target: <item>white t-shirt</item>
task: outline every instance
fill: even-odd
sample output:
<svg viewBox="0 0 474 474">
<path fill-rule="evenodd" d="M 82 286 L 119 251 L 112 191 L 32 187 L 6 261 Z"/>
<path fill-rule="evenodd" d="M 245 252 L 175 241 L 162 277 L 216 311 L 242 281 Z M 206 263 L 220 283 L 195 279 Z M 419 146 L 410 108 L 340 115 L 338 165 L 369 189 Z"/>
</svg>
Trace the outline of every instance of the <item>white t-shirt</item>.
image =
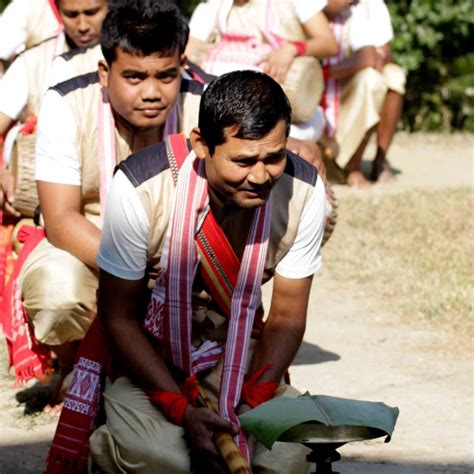
<svg viewBox="0 0 474 474">
<path fill-rule="evenodd" d="M 25 61 L 20 55 L 11 65 L 0 80 L 0 111 L 9 117 L 13 120 L 17 120 L 25 106 L 27 105 L 29 90 L 29 84 L 27 71 Z"/>
<path fill-rule="evenodd" d="M 24 48 L 28 35 L 27 27 L 28 23 L 27 13 L 28 9 L 28 3 L 24 0 L 15 0 L 10 3 L 7 6 L 0 17 L 0 58 L 5 60 L 11 57 L 13 54 L 21 52 Z"/>
<path fill-rule="evenodd" d="M 351 17 L 349 36 L 348 38 L 351 51 L 356 51 L 364 47 L 369 46 L 380 47 L 390 42 L 393 38 L 393 31 L 389 11 L 383 0 L 361 0 L 359 3 L 351 8 Z"/>
<path fill-rule="evenodd" d="M 108 198 L 97 261 L 100 268 L 117 277 L 127 280 L 137 280 L 144 277 L 147 266 L 147 243 L 150 226 L 148 217 L 138 196 L 135 187 L 120 169 L 115 175 Z M 313 195 L 307 203 L 302 215 L 295 240 L 289 251 L 277 265 L 276 272 L 284 277 L 295 279 L 304 278 L 313 274 L 321 268 L 320 246 L 324 231 L 326 198 L 322 180 L 318 178 Z"/>
<path fill-rule="evenodd" d="M 189 23 L 190 31 L 190 36 L 202 41 L 207 41 L 211 34 L 217 26 L 216 22 L 217 18 L 217 10 L 219 3 L 211 0 L 207 2 L 198 4 L 194 11 Z M 301 23 L 305 23 L 326 7 L 328 0 L 293 0 L 293 1 L 298 18 Z"/>
<path fill-rule="evenodd" d="M 55 89 L 49 89 L 44 96 L 38 120 L 36 148 L 35 180 L 71 185 L 81 185 L 81 171 L 80 158 L 77 144 L 76 133 L 77 128 L 74 115 L 62 96 Z"/>
</svg>

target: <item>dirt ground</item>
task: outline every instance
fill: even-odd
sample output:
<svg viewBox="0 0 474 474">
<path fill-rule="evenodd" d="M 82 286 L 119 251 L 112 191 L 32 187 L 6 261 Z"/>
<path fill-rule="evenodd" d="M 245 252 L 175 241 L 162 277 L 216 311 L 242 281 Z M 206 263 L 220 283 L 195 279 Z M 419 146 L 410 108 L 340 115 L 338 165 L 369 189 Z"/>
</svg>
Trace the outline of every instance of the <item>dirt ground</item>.
<svg viewBox="0 0 474 474">
<path fill-rule="evenodd" d="M 393 440 L 387 445 L 380 440 L 348 444 L 339 449 L 343 459 L 333 467 L 342 473 L 385 473 L 389 474 L 412 473 L 474 473 L 473 345 L 465 335 L 451 333 L 445 329 L 402 321 L 396 307 L 388 308 L 360 281 L 341 287 L 337 281 L 331 280 L 323 270 L 315 279 L 304 342 L 291 370 L 293 384 L 299 389 L 321 394 L 384 402 L 401 410 Z M 397 182 L 392 184 L 379 184 L 364 193 L 395 193 L 401 188 L 431 188 L 473 185 L 474 136 L 412 135 L 398 134 L 390 154 L 392 166 L 399 171 Z M 42 403 L 37 387 L 13 390 L 11 377 L 5 375 L 6 365 L 5 352 L 2 346 L 0 356 L 0 474 L 37 473 L 42 471 L 45 456 L 55 428 L 55 421 L 45 415 L 25 415 L 24 411 Z M 337 185 L 336 192 L 341 194 L 357 192 Z M 271 289 L 265 288 L 267 299 Z"/>
</svg>

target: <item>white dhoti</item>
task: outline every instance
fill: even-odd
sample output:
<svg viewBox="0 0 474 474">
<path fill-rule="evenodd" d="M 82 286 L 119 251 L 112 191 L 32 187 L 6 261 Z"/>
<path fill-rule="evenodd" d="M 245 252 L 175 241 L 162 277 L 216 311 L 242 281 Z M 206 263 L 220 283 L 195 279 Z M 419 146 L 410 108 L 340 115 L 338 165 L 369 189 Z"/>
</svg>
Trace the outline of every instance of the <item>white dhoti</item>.
<svg viewBox="0 0 474 474">
<path fill-rule="evenodd" d="M 71 254 L 52 245 L 47 239 L 43 239 L 25 261 L 20 274 L 20 286 L 24 301 L 25 308 L 34 328 L 34 335 L 39 342 L 49 345 L 57 345 L 82 339 L 87 331 L 96 314 L 96 292 L 98 284 L 97 276 L 92 270 Z"/>
<path fill-rule="evenodd" d="M 380 114 L 387 91 L 392 90 L 400 94 L 404 95 L 406 77 L 400 66 L 390 63 L 385 66 L 382 73 L 372 68 L 367 68 L 360 71 L 348 80 L 342 81 L 341 88 L 340 107 L 337 122 L 336 139 L 339 145 L 339 154 L 337 158 L 337 162 L 341 168 L 345 167 L 361 143 L 368 131 L 380 122 Z"/>
<path fill-rule="evenodd" d="M 106 424 L 98 428 L 90 438 L 92 472 L 94 472 L 94 464 L 107 473 L 126 473 L 147 474 L 155 473 L 172 474 L 190 473 L 190 449 L 184 438 L 184 429 L 168 421 L 159 409 L 150 402 L 146 394 L 125 377 L 120 377 L 112 384 L 108 379 L 104 394 L 104 403 L 106 414 Z M 252 465 L 252 472 L 272 474 L 306 474 L 310 466 L 306 461 L 306 456 L 310 450 L 299 444 L 276 442 L 270 451 L 258 443 Z M 215 407 L 217 399 L 220 382 L 221 364 L 202 380 L 201 384 Z M 299 394 L 295 389 L 282 383 L 274 396 L 285 396 L 294 397 Z"/>
</svg>

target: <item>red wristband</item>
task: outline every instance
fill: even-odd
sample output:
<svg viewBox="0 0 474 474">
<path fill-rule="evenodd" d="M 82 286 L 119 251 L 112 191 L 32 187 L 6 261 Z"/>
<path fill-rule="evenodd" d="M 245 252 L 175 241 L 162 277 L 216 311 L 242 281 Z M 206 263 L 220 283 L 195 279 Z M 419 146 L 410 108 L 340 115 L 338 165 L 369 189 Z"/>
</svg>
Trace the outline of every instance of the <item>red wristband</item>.
<svg viewBox="0 0 474 474">
<path fill-rule="evenodd" d="M 159 406 L 167 418 L 175 424 L 178 425 L 182 425 L 182 421 L 187 407 L 191 402 L 194 406 L 199 395 L 199 390 L 197 384 L 197 380 L 195 375 L 194 375 L 187 378 L 182 386 L 180 387 L 183 393 L 182 394 L 174 392 L 164 391 L 159 391 L 149 392 L 148 395 L 151 402 Z"/>
<path fill-rule="evenodd" d="M 245 381 L 242 387 L 241 399 L 247 404 L 253 408 L 273 398 L 273 396 L 279 384 L 277 381 L 269 381 L 260 383 L 256 383 L 266 371 L 271 368 L 271 365 L 265 365 Z"/>
<path fill-rule="evenodd" d="M 304 56 L 306 52 L 307 41 L 291 41 L 290 44 L 292 44 L 296 49 L 297 56 Z"/>
<path fill-rule="evenodd" d="M 149 398 L 151 402 L 159 406 L 165 415 L 167 419 L 177 425 L 182 425 L 182 421 L 187 407 L 189 404 L 189 400 L 184 395 L 173 392 L 163 391 L 157 391 L 149 393 Z"/>
</svg>

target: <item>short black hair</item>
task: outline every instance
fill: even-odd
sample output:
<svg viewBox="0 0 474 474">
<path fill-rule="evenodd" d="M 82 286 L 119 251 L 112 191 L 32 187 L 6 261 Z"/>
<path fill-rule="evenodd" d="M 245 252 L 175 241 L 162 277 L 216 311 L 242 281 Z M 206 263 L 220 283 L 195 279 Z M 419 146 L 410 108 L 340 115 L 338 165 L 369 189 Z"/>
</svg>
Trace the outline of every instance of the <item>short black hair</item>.
<svg viewBox="0 0 474 474">
<path fill-rule="evenodd" d="M 142 56 L 157 54 L 161 56 L 173 56 L 177 50 L 180 55 L 184 52 L 189 34 L 189 29 L 186 19 L 174 2 L 166 0 L 118 0 L 111 5 L 102 25 L 100 40 L 103 56 L 110 66 L 116 58 L 116 50 L 119 46 L 126 53 Z"/>
<path fill-rule="evenodd" d="M 212 81 L 201 97 L 199 116 L 199 128 L 212 156 L 216 146 L 224 143 L 226 139 L 223 129 L 233 126 L 238 126 L 237 138 L 256 140 L 263 138 L 275 127 L 280 120 L 285 120 L 286 134 L 288 138 L 291 121 L 291 106 L 288 99 L 280 85 L 268 75 L 259 72 L 248 70 L 227 73 Z"/>
</svg>

